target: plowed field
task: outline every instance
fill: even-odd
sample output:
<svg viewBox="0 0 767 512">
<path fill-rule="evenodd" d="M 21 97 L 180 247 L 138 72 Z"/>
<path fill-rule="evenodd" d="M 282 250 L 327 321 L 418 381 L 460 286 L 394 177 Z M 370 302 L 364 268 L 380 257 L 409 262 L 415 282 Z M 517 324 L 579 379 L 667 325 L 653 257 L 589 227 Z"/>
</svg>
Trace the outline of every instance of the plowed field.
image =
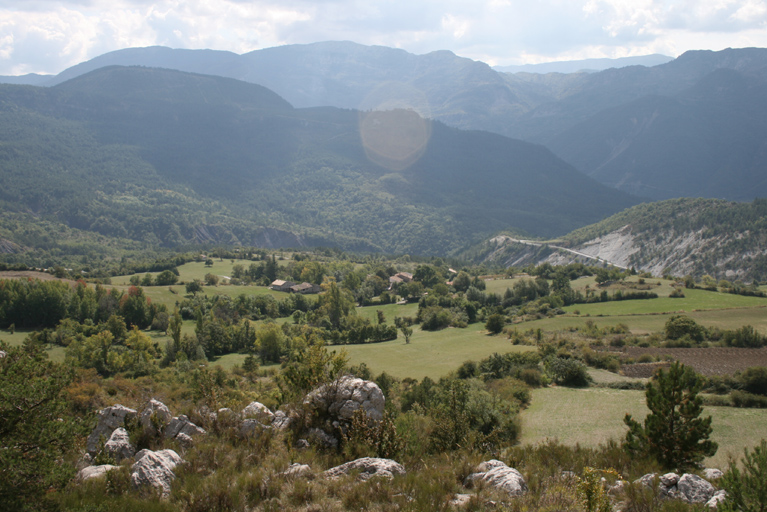
<svg viewBox="0 0 767 512">
<path fill-rule="evenodd" d="M 618 351 L 635 359 L 646 353 L 655 356 L 668 356 L 688 366 L 692 367 L 698 372 L 704 375 L 731 375 L 737 371 L 756 366 L 767 366 L 767 348 L 755 349 L 726 347 L 704 348 L 658 348 L 624 347 Z M 624 365 L 624 375 L 638 377 L 649 377 L 645 374 L 647 369 L 652 373 L 657 364 Z"/>
</svg>

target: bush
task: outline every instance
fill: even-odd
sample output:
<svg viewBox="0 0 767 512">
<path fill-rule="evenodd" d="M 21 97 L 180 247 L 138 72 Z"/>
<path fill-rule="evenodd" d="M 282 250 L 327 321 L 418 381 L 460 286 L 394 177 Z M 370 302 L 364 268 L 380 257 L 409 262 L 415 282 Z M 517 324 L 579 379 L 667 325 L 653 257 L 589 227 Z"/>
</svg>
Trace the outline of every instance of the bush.
<svg viewBox="0 0 767 512">
<path fill-rule="evenodd" d="M 744 391 L 736 390 L 731 393 L 730 396 L 733 406 L 743 408 L 767 408 L 767 397 L 753 394 Z"/>
<path fill-rule="evenodd" d="M 492 334 L 499 334 L 503 329 L 505 325 L 505 316 L 500 314 L 493 314 L 489 316 L 485 325 L 486 330 Z"/>
<path fill-rule="evenodd" d="M 765 346 L 767 343 L 767 337 L 760 335 L 751 325 L 746 325 L 734 331 L 724 331 L 722 334 L 722 341 L 727 346 L 750 348 L 759 348 Z"/>
<path fill-rule="evenodd" d="M 736 376 L 737 380 L 739 381 L 746 392 L 754 394 L 767 396 L 767 367 L 751 367 Z"/>
<path fill-rule="evenodd" d="M 682 315 L 673 315 L 666 321 L 665 328 L 666 337 L 671 340 L 677 340 L 685 336 L 689 336 L 693 340 L 697 342 L 703 341 L 705 337 L 706 331 L 704 327 L 696 323 L 692 318 Z"/>
<path fill-rule="evenodd" d="M 555 357 L 548 360 L 546 366 L 547 372 L 554 383 L 561 386 L 578 387 L 588 386 L 591 380 L 588 374 L 586 365 L 582 362 L 576 359 L 559 357 Z"/>
</svg>

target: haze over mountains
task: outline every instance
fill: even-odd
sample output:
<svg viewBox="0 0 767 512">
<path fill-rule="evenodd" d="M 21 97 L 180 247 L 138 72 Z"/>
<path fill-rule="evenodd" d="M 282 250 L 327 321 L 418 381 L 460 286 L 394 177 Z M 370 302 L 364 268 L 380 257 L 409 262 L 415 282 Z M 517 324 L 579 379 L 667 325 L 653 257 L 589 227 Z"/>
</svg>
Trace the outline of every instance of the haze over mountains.
<svg viewBox="0 0 767 512">
<path fill-rule="evenodd" d="M 54 85 L 106 65 L 134 65 L 165 68 L 228 77 L 266 86 L 297 107 L 331 106 L 358 109 L 411 108 L 426 116 L 458 128 L 484 130 L 544 145 L 578 169 L 605 184 L 650 199 L 697 196 L 744 200 L 767 195 L 767 183 L 758 176 L 767 163 L 763 132 L 767 109 L 764 93 L 767 89 L 767 50 L 756 48 L 688 52 L 667 63 L 650 67 L 635 65 L 590 73 L 502 73 L 481 62 L 464 59 L 445 50 L 417 56 L 398 49 L 343 42 L 328 42 L 270 48 L 244 54 L 207 50 L 174 50 L 162 47 L 134 48 L 111 52 L 71 68 L 42 82 L 31 76 L 38 85 Z"/>
<path fill-rule="evenodd" d="M 415 55 L 396 49 L 341 42 L 269 48 L 242 55 L 210 50 L 174 50 L 162 47 L 136 48 L 111 52 L 52 76 L 7 77 L 2 81 L 37 85 L 0 85 L 0 110 L 3 134 L 0 200 L 5 210 L 44 216 L 78 229 L 166 246 L 203 242 L 254 245 L 337 245 L 345 248 L 421 254 L 455 254 L 502 230 L 540 237 L 558 236 L 609 216 L 644 199 L 706 197 L 745 201 L 767 196 L 767 50 L 755 48 L 688 52 L 672 61 L 650 67 L 635 65 L 587 73 L 505 73 L 446 51 Z M 4 239 L 7 247 L 23 246 L 25 241 Z"/>
<path fill-rule="evenodd" d="M 408 109 L 366 113 L 329 107 L 298 110 L 267 88 L 233 79 L 152 68 L 107 66 L 49 88 L 11 85 L 0 86 L 0 127 L 4 143 L 0 148 L 0 197 L 6 209 L 49 217 L 75 228 L 167 246 L 204 242 L 251 245 L 337 245 L 345 248 L 419 254 L 450 254 L 501 230 L 515 229 L 538 236 L 558 236 L 636 203 L 637 199 L 603 186 L 575 170 L 543 147 L 485 132 L 460 130 L 424 119 Z"/>
</svg>

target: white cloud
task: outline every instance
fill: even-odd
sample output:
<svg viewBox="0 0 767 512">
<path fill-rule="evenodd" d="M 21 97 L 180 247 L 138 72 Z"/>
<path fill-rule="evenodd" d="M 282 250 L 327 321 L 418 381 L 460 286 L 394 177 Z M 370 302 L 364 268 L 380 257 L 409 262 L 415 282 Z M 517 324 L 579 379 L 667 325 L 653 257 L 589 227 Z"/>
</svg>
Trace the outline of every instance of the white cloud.
<svg viewBox="0 0 767 512">
<path fill-rule="evenodd" d="M 576 58 L 629 56 L 656 52 L 676 55 L 688 49 L 717 49 L 742 46 L 767 46 L 767 5 L 764 0 L 541 0 L 533 3 L 528 0 L 390 0 L 382 3 L 359 0 L 26 0 L 0 0 L 0 75 L 33 72 L 55 73 L 79 62 L 116 49 L 135 46 L 162 45 L 181 48 L 209 48 L 242 53 L 264 47 L 329 40 L 346 40 L 397 47 L 419 54 L 446 48 L 460 55 L 497 64 L 507 64 Z"/>
</svg>

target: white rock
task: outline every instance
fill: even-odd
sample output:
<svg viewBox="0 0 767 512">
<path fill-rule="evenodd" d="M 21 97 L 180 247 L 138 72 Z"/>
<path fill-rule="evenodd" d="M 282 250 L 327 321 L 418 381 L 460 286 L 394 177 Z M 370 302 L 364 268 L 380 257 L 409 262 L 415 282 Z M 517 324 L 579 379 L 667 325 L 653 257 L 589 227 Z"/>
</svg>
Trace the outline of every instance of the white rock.
<svg viewBox="0 0 767 512">
<path fill-rule="evenodd" d="M 199 427 L 190 421 L 186 415 L 180 415 L 182 416 L 172 418 L 165 430 L 165 436 L 171 439 L 175 438 L 179 433 L 183 433 L 191 437 L 198 435 L 202 435 L 207 434 L 205 430 Z"/>
<path fill-rule="evenodd" d="M 345 422 L 349 422 L 356 411 L 362 408 L 371 420 L 378 421 L 383 419 L 385 400 L 383 393 L 376 383 L 347 375 L 340 378 L 332 383 L 324 385 L 308 394 L 304 400 L 304 404 L 316 409 L 326 411 L 333 418 Z"/>
<path fill-rule="evenodd" d="M 354 471 L 359 471 L 359 479 L 366 480 L 373 477 L 393 478 L 396 475 L 404 475 L 406 472 L 403 466 L 395 461 L 389 459 L 365 457 L 351 461 L 336 467 L 327 470 L 323 474 L 328 478 L 335 479 Z"/>
<path fill-rule="evenodd" d="M 92 455 L 97 454 L 101 449 L 100 443 L 103 436 L 104 441 L 108 440 L 115 429 L 124 425 L 125 420 L 136 416 L 136 411 L 118 404 L 99 411 L 98 424 L 88 437 L 86 447 L 88 452 Z"/>
<path fill-rule="evenodd" d="M 504 491 L 513 496 L 521 496 L 529 491 L 523 476 L 516 469 L 508 467 L 504 463 L 504 466 L 497 466 L 484 473 L 481 480 L 491 486 Z"/>
<path fill-rule="evenodd" d="M 241 413 L 242 418 L 251 418 L 255 419 L 262 420 L 267 423 L 271 423 L 272 419 L 274 415 L 267 407 L 260 402 L 254 401 L 244 408 Z"/>
<path fill-rule="evenodd" d="M 275 412 L 271 422 L 271 426 L 279 430 L 283 430 L 288 429 L 292 422 L 292 418 L 286 415 L 286 413 L 279 410 Z"/>
<path fill-rule="evenodd" d="M 679 494 L 679 498 L 689 503 L 705 503 L 711 499 L 715 493 L 715 489 L 709 482 L 698 476 L 693 474 L 684 474 L 679 480 L 676 486 Z"/>
<path fill-rule="evenodd" d="M 703 470 L 704 478 L 709 481 L 713 480 L 717 480 L 723 476 L 723 472 L 719 469 L 715 468 L 707 468 Z"/>
<path fill-rule="evenodd" d="M 159 490 L 162 496 L 166 497 L 170 494 L 171 484 L 175 477 L 174 468 L 183 462 L 181 458 L 174 450 L 167 449 L 155 452 L 148 450 L 141 450 L 137 456 L 137 460 L 131 468 L 131 479 L 132 485 L 136 488 L 145 487 L 149 486 Z"/>
<path fill-rule="evenodd" d="M 119 468 L 119 466 L 112 465 L 106 464 L 108 465 L 90 466 L 86 467 L 79 471 L 76 478 L 81 481 L 84 481 L 96 478 L 104 477 L 106 474 L 108 472 Z"/>
<path fill-rule="evenodd" d="M 657 476 L 656 472 L 650 474 L 646 474 L 634 481 L 635 484 L 639 483 L 646 487 L 652 488 L 654 484 L 654 481 Z"/>
<path fill-rule="evenodd" d="M 181 446 L 183 448 L 187 449 L 193 446 L 194 442 L 193 438 L 181 432 L 174 438 Z"/>
<path fill-rule="evenodd" d="M 172 414 L 167 406 L 161 402 L 154 399 L 151 399 L 148 405 L 142 412 L 140 416 L 140 421 L 143 427 L 150 435 L 155 436 L 168 425 L 172 418 Z"/>
<path fill-rule="evenodd" d="M 136 451 L 135 447 L 131 444 L 128 432 L 122 427 L 117 427 L 112 433 L 109 439 L 104 446 L 104 451 L 113 457 L 116 462 L 131 458 L 135 455 Z"/>
<path fill-rule="evenodd" d="M 667 487 L 671 487 L 676 485 L 679 480 L 679 475 L 675 473 L 668 473 L 659 477 L 660 482 L 663 486 Z"/>
<path fill-rule="evenodd" d="M 717 509 L 726 499 L 726 491 L 722 489 L 715 492 L 713 496 L 707 501 L 705 505 L 710 509 Z"/>
</svg>

